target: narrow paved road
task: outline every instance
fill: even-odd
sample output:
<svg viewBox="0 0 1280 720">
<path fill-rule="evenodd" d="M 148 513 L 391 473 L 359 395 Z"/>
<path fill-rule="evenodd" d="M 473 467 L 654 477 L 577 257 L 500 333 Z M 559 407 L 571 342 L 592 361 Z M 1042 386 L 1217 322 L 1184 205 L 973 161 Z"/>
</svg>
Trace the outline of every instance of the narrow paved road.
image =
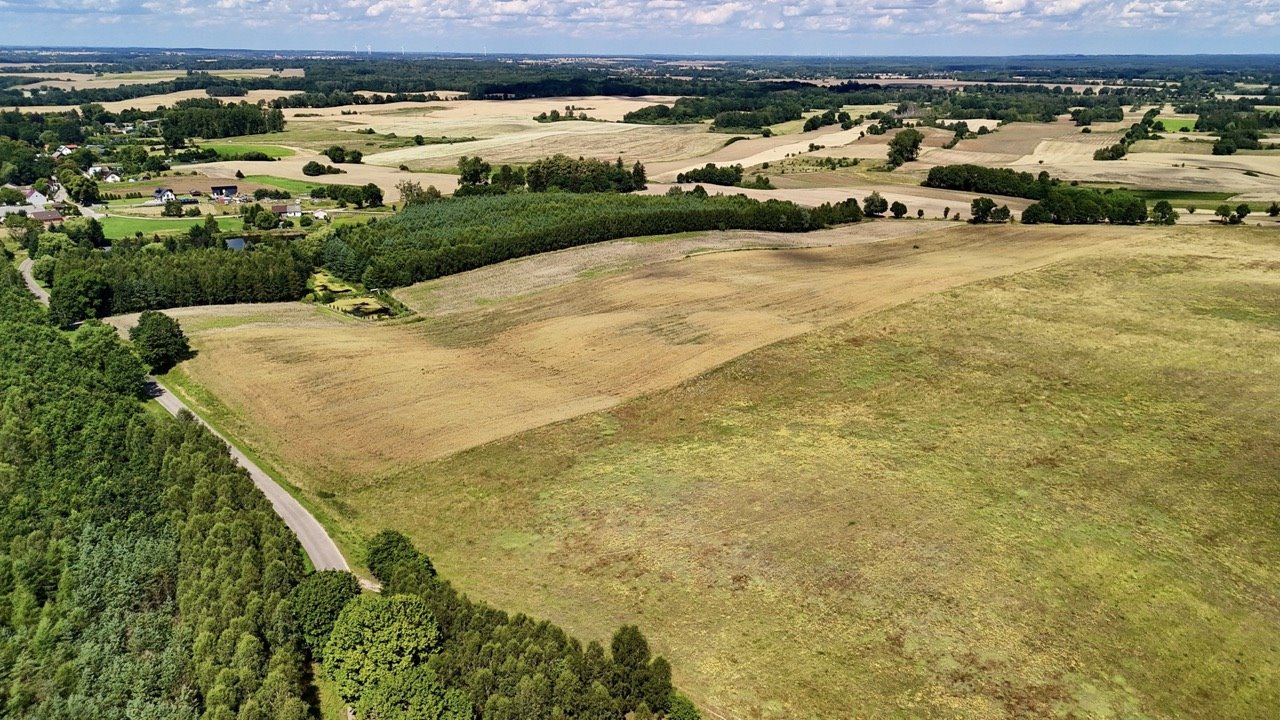
<svg viewBox="0 0 1280 720">
<path fill-rule="evenodd" d="M 50 301 L 50 294 L 37 283 L 32 274 L 33 262 L 29 257 L 19 265 L 19 269 L 30 292 L 43 304 L 48 305 Z"/>
<path fill-rule="evenodd" d="M 269 500 L 274 510 L 294 533 L 316 569 L 321 570 L 350 570 L 345 559 L 323 527 L 299 502 L 260 468 L 176 397 L 167 391 L 152 379 L 148 378 L 152 395 L 159 404 L 176 417 L 184 410 L 226 443 L 233 459 L 247 470 L 254 483 Z M 40 287 L 32 275 L 33 262 L 29 259 L 22 262 L 19 268 L 29 289 L 44 304 L 49 304 L 49 294 Z M 368 584 L 372 590 L 374 584 Z"/>
</svg>

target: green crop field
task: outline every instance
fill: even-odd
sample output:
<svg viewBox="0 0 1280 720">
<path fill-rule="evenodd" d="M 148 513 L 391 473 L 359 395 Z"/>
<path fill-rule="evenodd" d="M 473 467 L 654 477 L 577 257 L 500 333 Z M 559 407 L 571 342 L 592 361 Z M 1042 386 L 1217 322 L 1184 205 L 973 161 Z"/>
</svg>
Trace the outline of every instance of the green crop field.
<svg viewBox="0 0 1280 720">
<path fill-rule="evenodd" d="M 138 231 L 148 236 L 154 234 L 163 235 L 186 231 L 193 225 L 204 222 L 204 218 L 172 218 L 154 219 L 120 216 L 114 215 L 101 220 L 106 238 L 117 238 L 134 236 Z M 239 230 L 243 224 L 239 217 L 224 216 L 218 218 L 219 227 L 224 231 Z"/>
<path fill-rule="evenodd" d="M 267 175 L 250 175 L 243 178 L 246 182 L 269 186 L 289 191 L 295 195 L 307 195 L 313 189 L 322 184 Z"/>
<path fill-rule="evenodd" d="M 291 149 L 274 145 L 262 144 L 232 143 L 216 143 L 210 142 L 202 144 L 202 147 L 215 150 L 224 158 L 234 159 L 249 152 L 261 152 L 272 158 L 292 157 L 296 153 Z"/>
<path fill-rule="evenodd" d="M 1195 128 L 1196 118 L 1178 118 L 1166 116 L 1159 116 L 1155 119 L 1163 124 L 1167 132 L 1194 132 Z"/>
</svg>

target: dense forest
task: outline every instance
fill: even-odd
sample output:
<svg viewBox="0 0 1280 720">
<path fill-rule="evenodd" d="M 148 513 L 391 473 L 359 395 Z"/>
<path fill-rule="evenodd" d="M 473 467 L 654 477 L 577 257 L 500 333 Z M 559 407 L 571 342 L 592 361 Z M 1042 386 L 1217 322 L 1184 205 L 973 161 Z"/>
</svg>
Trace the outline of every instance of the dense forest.
<svg viewBox="0 0 1280 720">
<path fill-rule="evenodd" d="M 813 212 L 789 202 L 773 200 L 762 202 L 742 197 L 708 196 L 700 187 L 686 194 L 676 190 L 666 196 L 638 196 L 607 193 L 576 195 L 565 193 L 523 193 L 446 199 L 414 205 L 386 221 L 336 228 L 324 243 L 317 262 L 345 279 L 360 281 L 371 287 L 397 287 L 527 255 L 613 239 L 699 230 L 751 229 L 801 233 L 830 223 L 860 220 L 826 206 Z"/>
<path fill-rule="evenodd" d="M 0 715 L 11 718 L 112 718 L 301 719 L 309 716 L 301 634 L 287 599 L 305 571 L 299 545 L 245 473 L 233 464 L 222 443 L 192 421 L 162 421 L 143 411 L 144 367 L 110 327 L 91 323 L 69 336 L 53 328 L 8 263 L 0 272 L 0 482 L 0 678 Z"/>
<path fill-rule="evenodd" d="M 304 295 L 312 267 L 308 258 L 294 248 L 265 246 L 247 253 L 218 248 L 191 249 L 177 252 L 65 252 L 55 259 L 50 313 L 59 324 L 67 326 L 84 319 L 155 309 L 199 305 L 297 300 Z"/>
</svg>

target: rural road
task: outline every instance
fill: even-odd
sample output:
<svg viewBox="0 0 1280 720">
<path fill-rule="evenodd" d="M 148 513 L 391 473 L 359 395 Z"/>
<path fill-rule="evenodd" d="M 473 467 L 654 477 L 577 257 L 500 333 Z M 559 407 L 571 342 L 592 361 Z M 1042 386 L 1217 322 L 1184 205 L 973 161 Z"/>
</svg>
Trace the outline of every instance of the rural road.
<svg viewBox="0 0 1280 720">
<path fill-rule="evenodd" d="M 151 395 L 157 402 L 175 417 L 185 410 L 228 446 L 230 454 L 237 463 L 247 470 L 254 483 L 270 502 L 274 510 L 294 533 L 316 570 L 337 570 L 350 571 L 350 567 L 332 539 L 321 525 L 299 502 L 252 461 L 176 397 L 161 386 L 152 378 L 147 378 Z M 44 304 L 49 304 L 49 293 L 39 286 L 32 275 L 33 262 L 28 258 L 20 264 L 19 268 L 30 291 Z M 361 582 L 370 589 L 375 589 L 372 583 Z"/>
<path fill-rule="evenodd" d="M 48 305 L 50 301 L 50 294 L 37 283 L 32 274 L 33 264 L 33 260 L 29 258 L 22 261 L 18 267 L 30 292 L 43 304 Z"/>
</svg>

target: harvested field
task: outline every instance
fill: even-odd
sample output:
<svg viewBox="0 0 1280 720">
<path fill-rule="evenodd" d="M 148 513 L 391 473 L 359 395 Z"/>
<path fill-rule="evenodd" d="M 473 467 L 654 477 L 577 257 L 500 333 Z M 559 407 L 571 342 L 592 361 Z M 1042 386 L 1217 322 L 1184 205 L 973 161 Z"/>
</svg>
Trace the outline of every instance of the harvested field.
<svg viewBox="0 0 1280 720">
<path fill-rule="evenodd" d="M 1060 120 L 1053 123 L 1010 123 L 991 133 L 960 142 L 955 149 L 959 151 L 996 156 L 1001 156 L 1001 160 L 1010 162 L 1022 156 L 1032 155 L 1044 140 L 1056 140 L 1081 134 L 1080 130 L 1069 120 Z"/>
<path fill-rule="evenodd" d="M 419 182 L 423 187 L 434 185 L 442 192 L 448 193 L 456 189 L 457 176 L 437 173 L 413 173 L 379 165 L 359 164 L 341 164 L 344 174 L 309 177 L 301 170 L 309 160 L 330 164 L 328 158 L 316 155 L 300 154 L 269 163 L 261 163 L 234 161 L 223 161 L 186 166 L 187 170 L 196 170 L 211 178 L 222 180 L 233 180 L 238 169 L 247 175 L 262 173 L 312 184 L 329 184 L 362 185 L 373 182 L 383 190 L 385 203 L 398 202 L 401 196 L 395 186 L 402 181 Z"/>
<path fill-rule="evenodd" d="M 99 103 L 108 111 L 117 113 L 127 109 L 154 110 L 161 106 L 171 106 L 178 101 L 196 98 L 209 98 L 205 90 L 189 90 L 157 95 L 145 96 L 129 100 L 111 101 Z M 261 100 L 268 101 L 295 93 L 291 91 L 261 90 L 250 90 L 246 96 L 233 98 L 218 98 L 224 101 L 256 103 Z M 65 111 L 69 106 L 31 106 L 20 108 L 25 113 L 49 113 Z"/>
<path fill-rule="evenodd" d="M 858 140 L 858 133 L 865 130 L 865 126 L 859 126 L 846 131 L 841 131 L 837 125 L 798 135 L 765 137 L 753 137 L 735 142 L 693 160 L 683 160 L 649 163 L 646 167 L 650 178 L 671 181 L 680 173 L 702 167 L 709 163 L 724 165 L 740 164 L 748 168 L 767 162 L 777 162 L 791 155 L 808 153 L 808 146 L 813 143 L 825 146 L 830 149 L 814 152 L 815 156 L 830 152 L 839 152 L 834 148 L 842 148 Z M 733 136 L 716 134 L 723 143 Z M 878 154 L 883 157 L 884 152 L 882 148 Z"/>
<path fill-rule="evenodd" d="M 365 162 L 394 166 L 405 164 L 413 169 L 439 168 L 454 165 L 462 155 L 480 156 L 490 163 L 525 163 L 559 153 L 575 157 L 583 156 L 611 159 L 621 156 L 626 160 L 660 161 L 701 157 L 723 146 L 730 136 L 706 132 L 704 125 L 656 126 L 570 121 L 542 124 L 530 121 L 526 126 L 490 127 L 503 134 L 463 144 L 412 146 L 367 156 Z M 437 126 L 427 126 L 422 132 L 439 134 Z"/>
<path fill-rule="evenodd" d="M 507 268 L 510 297 L 489 298 L 459 276 L 433 294 L 439 314 L 417 323 L 373 327 L 299 305 L 178 310 L 200 353 L 185 373 L 227 404 L 204 408 L 308 493 L 345 530 L 400 529 L 410 534 L 460 588 L 477 597 L 557 622 L 582 638 L 603 638 L 620 622 L 637 622 L 676 668 L 676 683 L 718 718 L 1091 716 L 1263 720 L 1280 706 L 1280 621 L 1275 616 L 1280 546 L 1274 520 L 1280 501 L 1268 481 L 1280 471 L 1273 403 L 1280 376 L 1280 309 L 1274 302 L 1280 251 L 1267 234 L 1246 229 L 957 227 L 949 232 L 813 250 L 722 253 L 595 274 L 590 262 L 572 261 L 543 286 L 524 283 L 520 260 Z M 496 436 L 516 413 L 537 422 L 596 400 L 609 409 L 528 431 L 429 463 L 468 426 L 473 444 Z M 664 391 L 738 349 L 811 330 Z M 492 267 L 473 286 L 504 282 Z M 618 406 L 619 397 L 659 390 Z"/>
<path fill-rule="evenodd" d="M 320 313 L 306 322 L 253 324 L 195 336 L 201 355 L 185 367 L 193 377 L 226 402 L 243 425 L 234 434 L 251 440 L 300 487 L 316 490 L 333 478 L 375 477 L 533 427 L 611 406 L 634 395 L 667 387 L 763 344 L 964 282 L 1050 261 L 1096 244 L 1030 232 L 996 242 L 958 225 L 939 235 L 932 224 L 916 223 L 924 238 L 865 245 L 866 237 L 880 238 L 879 222 L 807 235 L 808 242 L 842 245 L 830 248 L 703 255 L 584 280 L 528 296 L 489 301 L 479 309 L 392 327 L 341 327 Z M 337 403 L 359 426 L 334 426 L 322 408 Z M 331 372 L 370 357 L 379 358 L 370 372 Z M 411 288 L 401 295 L 420 307 L 431 293 Z M 714 233 L 698 243 L 709 250 L 719 245 Z M 431 303 L 447 307 L 453 303 L 436 293 Z"/>
<path fill-rule="evenodd" d="M 57 88 L 67 90 L 112 89 L 127 85 L 147 84 L 170 81 L 186 76 L 186 70 L 162 70 L 160 71 L 140 71 L 124 73 L 107 73 L 99 75 L 92 73 L 64 73 L 30 72 L 14 73 L 23 77 L 40 78 L 41 81 L 22 86 L 16 86 L 15 89 L 36 89 L 42 87 Z M 270 68 L 218 70 L 212 72 L 215 76 L 228 79 L 264 78 L 273 76 L 288 77 L 302 77 L 306 74 L 302 68 L 288 69 L 278 73 Z"/>
</svg>

